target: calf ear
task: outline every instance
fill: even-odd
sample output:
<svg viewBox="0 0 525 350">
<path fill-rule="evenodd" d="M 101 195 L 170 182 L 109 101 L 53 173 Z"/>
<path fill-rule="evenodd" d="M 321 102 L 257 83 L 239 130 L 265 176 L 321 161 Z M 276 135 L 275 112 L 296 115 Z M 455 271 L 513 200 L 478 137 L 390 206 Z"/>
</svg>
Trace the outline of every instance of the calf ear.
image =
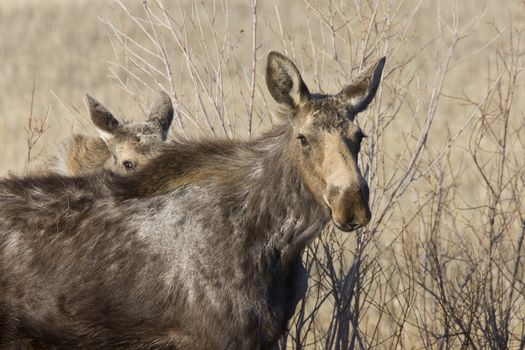
<svg viewBox="0 0 525 350">
<path fill-rule="evenodd" d="M 85 102 L 89 111 L 91 119 L 94 124 L 98 130 L 101 137 L 106 140 L 110 138 L 120 128 L 120 124 L 117 119 L 113 116 L 111 112 L 99 102 L 92 97 L 86 93 Z"/>
<path fill-rule="evenodd" d="M 344 108 L 348 109 L 354 115 L 366 109 L 375 96 L 380 82 L 386 58 L 383 57 L 352 80 L 352 82 L 344 88 L 338 95 L 339 98 Z"/>
<path fill-rule="evenodd" d="M 267 87 L 273 98 L 279 103 L 287 105 L 292 108 L 295 108 L 310 97 L 309 91 L 300 74 L 297 68 L 293 62 L 285 56 L 277 52 L 273 51 L 269 53 L 267 61 L 266 78 Z"/>
<path fill-rule="evenodd" d="M 152 104 L 147 122 L 155 122 L 159 124 L 162 130 L 162 134 L 163 140 L 166 140 L 171 123 L 172 123 L 174 111 L 172 103 L 170 98 L 168 94 L 161 90 L 157 95 L 155 99 Z"/>
</svg>

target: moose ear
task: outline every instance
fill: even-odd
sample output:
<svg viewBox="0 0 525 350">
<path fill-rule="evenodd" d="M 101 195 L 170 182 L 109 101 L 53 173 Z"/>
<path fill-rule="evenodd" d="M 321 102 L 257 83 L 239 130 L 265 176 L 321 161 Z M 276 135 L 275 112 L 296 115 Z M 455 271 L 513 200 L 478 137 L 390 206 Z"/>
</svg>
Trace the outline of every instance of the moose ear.
<svg viewBox="0 0 525 350">
<path fill-rule="evenodd" d="M 266 82 L 269 90 L 273 98 L 279 103 L 288 105 L 290 107 L 295 108 L 302 102 L 306 101 L 309 97 L 309 91 L 302 78 L 297 68 L 293 62 L 285 56 L 277 52 L 273 51 L 269 53 L 267 61 L 266 78 Z"/>
<path fill-rule="evenodd" d="M 111 112 L 99 102 L 89 95 L 87 93 L 85 97 L 85 102 L 88 108 L 90 115 L 92 121 L 98 130 L 101 137 L 106 140 L 112 136 L 120 127 L 120 123 L 118 121 L 111 113 Z"/>
<path fill-rule="evenodd" d="M 152 104 L 147 122 L 155 122 L 159 124 L 162 130 L 162 134 L 163 140 L 166 140 L 171 123 L 172 123 L 174 112 L 173 106 L 170 98 L 168 94 L 161 90 L 157 95 L 155 99 Z"/>
<path fill-rule="evenodd" d="M 386 59 L 387 58 L 383 57 L 352 80 L 352 82 L 344 88 L 338 95 L 344 106 L 346 108 L 350 110 L 355 114 L 364 111 L 368 106 L 375 96 L 380 82 Z"/>
</svg>

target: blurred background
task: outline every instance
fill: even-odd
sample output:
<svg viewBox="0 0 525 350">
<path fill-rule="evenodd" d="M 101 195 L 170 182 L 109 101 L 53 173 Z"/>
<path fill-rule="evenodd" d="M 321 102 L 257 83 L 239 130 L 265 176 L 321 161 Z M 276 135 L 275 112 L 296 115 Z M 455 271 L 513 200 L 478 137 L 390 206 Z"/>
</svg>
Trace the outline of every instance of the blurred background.
<svg viewBox="0 0 525 350">
<path fill-rule="evenodd" d="M 227 1 L 147 0 L 143 1 L 59 0 L 0 1 L 0 143 L 0 175 L 22 174 L 27 164 L 56 149 L 59 142 L 73 133 L 95 134 L 83 102 L 85 92 L 95 97 L 122 119 L 143 120 L 154 92 L 161 89 L 169 93 L 176 107 L 176 118 L 169 137 L 255 137 L 276 122 L 278 107 L 266 90 L 264 76 L 267 52 L 279 50 L 295 61 L 311 91 L 335 93 L 357 73 L 383 56 L 388 57 L 382 85 L 372 106 L 357 119 L 368 135 L 360 164 L 371 186 L 372 224 L 351 237 L 329 231 L 307 251 L 304 258 L 311 275 L 309 292 L 280 347 L 332 349 L 365 348 L 525 348 L 525 282 L 523 256 L 525 177 L 524 56 L 525 2 L 514 0 L 490 1 L 425 1 L 353 0 Z"/>
</svg>

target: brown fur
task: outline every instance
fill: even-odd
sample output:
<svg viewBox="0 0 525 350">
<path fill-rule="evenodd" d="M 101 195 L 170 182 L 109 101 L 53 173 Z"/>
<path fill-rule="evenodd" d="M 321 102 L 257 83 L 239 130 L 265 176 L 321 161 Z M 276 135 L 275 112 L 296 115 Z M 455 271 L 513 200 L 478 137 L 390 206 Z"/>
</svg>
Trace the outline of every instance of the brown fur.
<svg viewBox="0 0 525 350">
<path fill-rule="evenodd" d="M 66 150 L 65 157 L 65 166 L 69 174 L 73 175 L 80 175 L 84 173 L 90 173 L 104 168 L 111 156 L 106 143 L 100 138 L 91 137 L 83 135 L 73 135 L 70 141 L 72 145 L 64 146 Z"/>
</svg>

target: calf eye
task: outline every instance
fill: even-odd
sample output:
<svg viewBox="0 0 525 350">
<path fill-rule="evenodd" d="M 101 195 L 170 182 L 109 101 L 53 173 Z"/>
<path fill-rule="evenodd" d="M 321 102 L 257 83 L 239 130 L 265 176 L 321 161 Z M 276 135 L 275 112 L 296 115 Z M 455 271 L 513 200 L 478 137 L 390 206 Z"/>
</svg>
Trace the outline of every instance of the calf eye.
<svg viewBox="0 0 525 350">
<path fill-rule="evenodd" d="M 123 165 L 126 170 L 133 170 L 134 168 L 134 166 L 132 162 L 125 160 L 127 161 L 123 161 Z"/>
<path fill-rule="evenodd" d="M 297 138 L 298 139 L 300 143 L 303 147 L 308 145 L 309 143 L 305 136 L 301 134 L 299 134 Z"/>
</svg>

